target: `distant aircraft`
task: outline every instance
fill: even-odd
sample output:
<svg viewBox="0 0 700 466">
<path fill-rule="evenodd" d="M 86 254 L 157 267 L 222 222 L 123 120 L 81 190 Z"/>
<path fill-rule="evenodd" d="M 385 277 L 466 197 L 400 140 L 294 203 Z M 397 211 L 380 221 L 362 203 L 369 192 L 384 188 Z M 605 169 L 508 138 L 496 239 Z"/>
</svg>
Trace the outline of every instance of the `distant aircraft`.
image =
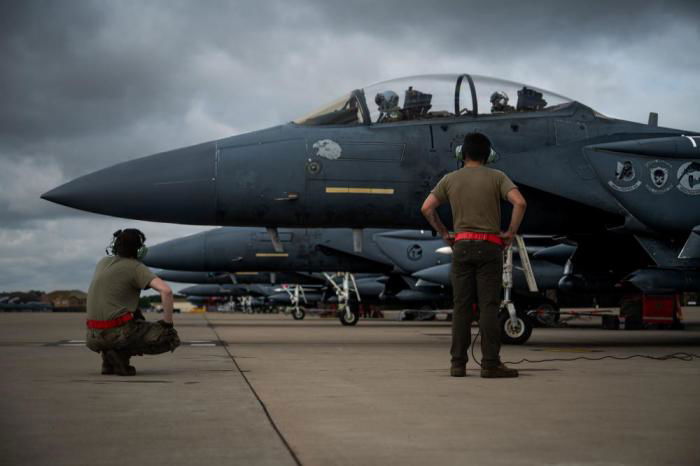
<svg viewBox="0 0 700 466">
<path fill-rule="evenodd" d="M 365 246 L 362 252 L 354 252 L 350 231 L 343 229 L 279 229 L 278 234 L 285 252 L 275 252 L 268 232 L 261 228 L 226 227 L 214 229 L 151 246 L 143 261 L 149 266 L 172 269 L 159 272 L 159 276 L 194 279 L 201 278 L 204 284 L 213 276 L 219 277 L 218 283 L 231 283 L 229 276 L 237 276 L 246 270 L 276 271 L 275 276 L 302 276 L 308 279 L 322 277 L 321 272 L 346 272 L 327 277 L 327 286 L 338 298 L 341 323 L 352 325 L 360 319 L 357 303 L 352 297 L 355 289 L 363 302 L 382 303 L 400 303 L 431 307 L 436 303 L 449 303 L 449 269 L 451 257 L 436 251 L 445 246 L 444 242 L 427 231 L 393 231 L 364 229 L 362 240 Z M 552 238 L 537 238 L 539 242 L 550 247 L 539 246 L 532 249 L 550 260 L 533 260 L 534 273 L 542 289 L 555 289 L 564 273 L 564 264 L 576 249 L 570 245 L 553 245 Z M 525 331 L 531 329 L 532 324 L 526 316 L 527 311 L 544 304 L 555 306 L 544 295 L 528 293 L 523 274 L 515 269 L 516 306 L 519 310 L 519 329 Z M 222 292 L 230 294 L 242 286 L 228 284 L 221 287 L 214 285 L 203 285 L 193 288 L 197 290 L 211 290 L 212 295 Z M 290 303 L 296 309 L 295 318 L 303 318 L 304 311 L 298 300 Z M 356 277 L 353 272 L 376 273 L 387 275 L 381 279 L 376 276 Z M 290 289 L 277 298 L 285 300 L 292 297 Z M 178 272 L 174 270 L 189 270 L 192 272 Z"/>
<path fill-rule="evenodd" d="M 82 210 L 135 219 L 186 224 L 264 226 L 275 232 L 277 227 L 429 228 L 418 209 L 429 191 L 445 173 L 457 169 L 460 163 L 455 157 L 465 134 L 479 130 L 493 142 L 491 166 L 505 171 L 518 185 L 530 205 L 521 230 L 525 234 L 558 235 L 579 245 L 568 267 L 566 285 L 574 291 L 591 291 L 612 281 L 632 283 L 646 292 L 700 290 L 700 136 L 697 132 L 658 127 L 656 114 L 650 114 L 648 125 L 610 118 L 566 97 L 523 84 L 466 74 L 407 77 L 355 90 L 317 111 L 284 125 L 136 159 L 79 178 L 44 194 L 43 198 Z"/>
<path fill-rule="evenodd" d="M 393 271 L 395 265 L 373 244 L 372 235 L 383 230 L 363 229 L 361 241 L 365 244 L 362 253 L 355 253 L 352 234 L 347 229 L 286 229 L 275 233 L 284 251 L 276 251 L 271 240 L 271 233 L 261 228 L 218 228 L 158 244 L 150 247 L 144 261 L 145 265 L 165 269 L 198 272 L 237 272 L 260 271 L 293 274 L 307 274 L 327 272 L 324 279 L 336 295 L 339 306 L 339 318 L 344 325 L 355 325 L 359 318 L 358 299 L 359 291 L 354 273 L 386 274 Z M 312 279 L 317 280 L 324 275 L 307 276 L 306 280 L 291 282 L 296 286 Z"/>
<path fill-rule="evenodd" d="M 326 281 L 324 278 L 305 273 L 244 271 L 232 272 L 205 272 L 174 270 L 160 270 L 155 273 L 162 279 L 167 281 L 179 283 L 202 284 L 218 284 L 222 285 L 231 284 L 270 284 L 274 285 L 291 283 L 296 284 L 322 284 Z"/>
<path fill-rule="evenodd" d="M 323 302 L 338 303 L 337 295 L 320 272 L 311 274 L 279 272 L 275 273 L 263 272 L 241 272 L 227 273 L 195 272 L 172 270 L 161 270 L 156 274 L 164 280 L 185 283 L 193 283 L 194 286 L 183 288 L 180 292 L 193 302 L 200 303 L 207 298 L 235 298 L 243 308 L 250 307 L 251 297 L 265 300 L 258 303 L 262 307 L 266 301 L 277 306 L 286 306 L 292 308 L 292 316 L 299 321 L 305 317 L 307 307 Z M 385 284 L 387 277 L 382 275 L 356 274 L 355 286 L 363 304 L 375 304 L 400 303 L 407 305 L 431 305 L 447 299 L 442 286 L 432 284 L 428 286 L 402 289 L 388 299 L 385 295 Z M 240 280 L 241 278 L 252 281 L 260 285 L 233 284 L 231 279 Z M 340 286 L 343 280 L 336 277 L 335 283 Z M 295 300 L 295 293 L 303 293 Z"/>
</svg>

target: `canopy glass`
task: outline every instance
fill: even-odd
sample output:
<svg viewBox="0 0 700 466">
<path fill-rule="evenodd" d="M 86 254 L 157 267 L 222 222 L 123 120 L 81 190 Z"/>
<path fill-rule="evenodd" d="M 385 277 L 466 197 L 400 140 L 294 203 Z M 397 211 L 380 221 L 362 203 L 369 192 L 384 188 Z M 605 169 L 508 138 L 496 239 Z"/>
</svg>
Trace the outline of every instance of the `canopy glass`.
<svg viewBox="0 0 700 466">
<path fill-rule="evenodd" d="M 571 99 L 539 88 L 501 79 L 463 74 L 459 75 L 431 75 L 407 77 L 383 82 L 353 91 L 316 111 L 293 122 L 298 124 L 314 126 L 329 125 L 380 124 L 404 121 L 462 117 L 483 117 L 513 113 L 552 111 L 572 103 Z"/>
</svg>

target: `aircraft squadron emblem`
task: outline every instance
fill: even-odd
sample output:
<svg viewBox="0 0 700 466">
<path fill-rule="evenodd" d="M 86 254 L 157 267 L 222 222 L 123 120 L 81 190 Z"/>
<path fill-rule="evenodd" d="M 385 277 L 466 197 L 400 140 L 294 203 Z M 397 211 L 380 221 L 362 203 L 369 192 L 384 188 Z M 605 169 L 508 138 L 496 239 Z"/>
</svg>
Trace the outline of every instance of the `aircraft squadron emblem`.
<svg viewBox="0 0 700 466">
<path fill-rule="evenodd" d="M 631 161 L 626 160 L 622 162 L 617 162 L 617 165 L 615 173 L 615 180 L 608 181 L 608 184 L 611 188 L 621 192 L 629 192 L 638 188 L 643 183 L 638 179 L 635 183 L 636 173 L 634 166 Z"/>
<path fill-rule="evenodd" d="M 682 192 L 689 195 L 700 195 L 700 162 L 693 161 L 682 164 L 679 168 L 677 173 L 678 183 L 677 188 Z"/>
<path fill-rule="evenodd" d="M 414 261 L 420 260 L 422 256 L 422 247 L 418 244 L 414 244 L 408 248 L 407 253 L 408 258 Z"/>
<path fill-rule="evenodd" d="M 315 155 L 331 160 L 335 160 L 340 158 L 342 151 L 341 146 L 336 142 L 332 140 L 328 139 L 324 139 L 316 142 L 312 146 L 315 151 Z"/>
<path fill-rule="evenodd" d="M 670 163 L 658 160 L 650 161 L 646 165 L 649 170 L 649 176 L 650 184 L 649 182 L 644 186 L 651 192 L 657 194 L 668 192 L 673 186 L 668 183 L 669 179 L 669 173 L 672 167 Z"/>
</svg>

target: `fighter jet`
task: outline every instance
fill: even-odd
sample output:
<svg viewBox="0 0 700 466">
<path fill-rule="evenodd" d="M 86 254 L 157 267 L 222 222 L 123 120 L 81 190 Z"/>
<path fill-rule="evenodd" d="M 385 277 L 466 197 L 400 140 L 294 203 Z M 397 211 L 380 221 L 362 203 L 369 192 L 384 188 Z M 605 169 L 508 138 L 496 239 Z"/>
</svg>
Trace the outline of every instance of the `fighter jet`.
<svg viewBox="0 0 700 466">
<path fill-rule="evenodd" d="M 249 296 L 268 296 L 274 292 L 274 287 L 270 285 L 238 285 L 229 284 L 225 285 L 207 284 L 199 284 L 181 289 L 179 293 L 186 296 L 209 297 L 226 297 Z"/>
<path fill-rule="evenodd" d="M 161 278 L 200 282 L 231 283 L 231 276 L 250 280 L 249 270 L 273 271 L 278 283 L 285 283 L 290 286 L 270 298 L 280 302 L 289 302 L 294 309 L 294 319 L 304 319 L 304 306 L 314 301 L 313 291 L 299 285 L 318 283 L 321 279 L 326 285 L 324 301 L 339 304 L 339 318 L 344 325 L 355 325 L 359 315 L 358 302 L 377 304 L 397 303 L 422 306 L 445 300 L 446 296 L 441 286 L 415 287 L 416 280 L 409 277 L 399 278 L 401 274 L 410 275 L 413 269 L 401 270 L 379 248 L 375 238 L 383 242 L 387 238 L 377 236 L 386 230 L 365 229 L 361 239 L 364 245 L 363 252 L 355 252 L 351 233 L 346 229 L 282 229 L 278 231 L 278 238 L 285 252 L 275 252 L 268 232 L 261 228 L 219 228 L 158 244 L 150 247 L 144 261 L 148 266 L 172 269 L 159 272 Z M 399 282 L 387 296 L 387 284 Z M 424 268 L 441 262 L 442 256 L 436 261 L 425 263 Z M 197 290 L 215 290 L 211 287 L 199 286 Z"/>
<path fill-rule="evenodd" d="M 177 270 L 161 270 L 155 273 L 163 280 L 177 283 L 204 284 L 217 284 L 221 285 L 234 284 L 301 284 L 305 285 L 314 284 L 322 284 L 326 281 L 321 277 L 316 277 L 309 274 L 303 274 L 284 272 L 279 273 L 269 272 L 248 271 L 228 272 L 197 272 Z"/>
<path fill-rule="evenodd" d="M 190 302 L 197 304 L 201 304 L 212 300 L 221 303 L 221 300 L 225 300 L 227 305 L 236 305 L 237 308 L 245 312 L 252 312 L 256 308 L 266 311 L 271 310 L 270 297 L 276 294 L 277 290 L 275 286 L 268 284 L 199 284 L 184 288 L 179 293 L 185 295 Z"/>
<path fill-rule="evenodd" d="M 186 272 L 167 271 L 158 273 L 163 279 L 168 277 L 211 280 L 209 273 L 219 278 L 220 282 L 230 283 L 228 277 L 237 275 L 246 270 L 273 270 L 289 272 L 300 269 L 295 275 L 307 278 L 318 278 L 321 272 L 343 271 L 333 277 L 325 274 L 327 290 L 333 291 L 340 306 L 339 320 L 346 325 L 357 323 L 359 314 L 356 300 L 347 300 L 354 295 L 360 302 L 378 304 L 398 303 L 423 307 L 449 303 L 450 291 L 447 285 L 451 256 L 436 252 L 445 246 L 442 239 L 433 237 L 429 231 L 390 231 L 365 229 L 362 241 L 366 245 L 363 252 L 354 252 L 350 232 L 345 229 L 282 229 L 277 232 L 286 252 L 275 253 L 268 233 L 265 229 L 228 227 L 210 230 L 152 246 L 143 261 L 149 266 L 192 271 Z M 551 306 L 551 301 L 540 294 L 528 294 L 522 271 L 515 271 L 516 306 L 519 310 L 521 329 L 532 327 L 526 312 L 545 303 Z M 534 272 L 543 289 L 555 289 L 564 271 L 564 258 L 560 257 L 560 264 L 533 260 Z M 278 296 L 283 301 L 289 301 L 295 319 L 304 319 L 309 290 L 299 289 L 293 284 Z M 531 250 L 557 257 L 556 250 L 564 249 L 570 257 L 575 248 L 559 245 L 552 248 L 536 247 Z M 353 272 L 378 272 L 387 276 L 362 276 Z M 212 294 L 220 289 L 215 286 L 198 286 L 197 290 L 213 290 Z M 225 269 L 233 274 L 210 271 Z M 325 297 L 323 301 L 334 302 L 333 297 Z"/>
<path fill-rule="evenodd" d="M 700 135 L 695 132 L 657 126 L 658 115 L 651 113 L 647 125 L 610 118 L 575 100 L 528 85 L 468 74 L 417 76 L 387 81 L 354 90 L 309 115 L 283 125 L 132 160 L 86 175 L 42 195 L 45 199 L 87 211 L 135 219 L 187 224 L 265 226 L 274 232 L 276 227 L 430 228 L 418 209 L 428 192 L 444 174 L 461 166 L 455 156 L 466 133 L 478 131 L 487 135 L 494 146 L 490 165 L 507 173 L 519 187 L 530 205 L 521 232 L 567 237 L 578 245 L 564 284 L 572 290 L 591 290 L 607 282 L 627 279 L 647 292 L 659 289 L 700 289 Z"/>
<path fill-rule="evenodd" d="M 264 309 L 266 302 L 279 306 L 288 306 L 294 308 L 292 315 L 296 320 L 304 319 L 305 311 L 298 301 L 303 300 L 304 304 L 310 305 L 322 300 L 323 296 L 321 292 L 326 279 L 322 276 L 312 274 L 283 272 L 197 272 L 177 270 L 161 270 L 156 273 L 163 280 L 180 283 L 190 283 L 196 285 L 182 289 L 181 293 L 187 295 L 189 300 L 213 297 L 227 297 L 236 300 L 236 304 L 244 310 L 252 311 L 253 304 L 257 304 Z M 297 293 L 297 303 L 295 303 L 295 293 Z M 262 286 L 245 286 L 253 284 Z M 298 296 L 301 290 L 302 296 Z"/>
<path fill-rule="evenodd" d="M 361 297 L 354 273 L 365 273 L 384 274 L 392 271 L 395 267 L 376 246 L 371 235 L 384 230 L 365 229 L 360 239 L 364 246 L 362 254 L 354 253 L 354 238 L 348 229 L 287 229 L 271 232 L 261 228 L 218 228 L 169 241 L 150 247 L 143 261 L 147 266 L 176 270 L 198 272 L 234 272 L 259 271 L 314 274 L 319 272 L 337 296 L 339 307 L 339 318 L 344 325 L 355 325 L 359 318 L 358 302 Z M 292 292 L 295 298 L 296 317 L 303 318 L 300 300 L 305 300 L 303 289 L 295 288 Z M 281 247 L 281 251 L 277 250 L 272 237 Z M 292 283 L 297 286 L 303 284 L 302 280 Z"/>
</svg>

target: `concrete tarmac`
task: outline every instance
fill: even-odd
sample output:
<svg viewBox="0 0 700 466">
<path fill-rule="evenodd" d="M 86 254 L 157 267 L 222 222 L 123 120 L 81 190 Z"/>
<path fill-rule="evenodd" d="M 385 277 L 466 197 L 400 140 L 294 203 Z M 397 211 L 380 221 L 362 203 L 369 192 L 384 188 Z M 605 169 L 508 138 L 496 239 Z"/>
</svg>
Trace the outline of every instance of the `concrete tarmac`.
<svg viewBox="0 0 700 466">
<path fill-rule="evenodd" d="M 450 330 L 448 322 L 361 321 L 357 327 L 342 327 L 336 319 L 308 318 L 301 322 L 282 315 L 207 314 L 175 316 L 183 345 L 171 354 L 134 358 L 136 377 L 100 376 L 100 357 L 84 347 L 83 315 L 77 314 L 0 314 L 0 465 L 97 465 L 256 464 L 549 465 L 698 465 L 700 416 L 700 361 L 657 361 L 645 359 L 532 363 L 520 364 L 521 378 L 504 380 L 480 379 L 474 362 L 470 360 L 467 378 L 448 377 Z M 536 329 L 528 345 L 502 348 L 503 360 L 670 354 L 681 351 L 700 353 L 700 311 L 686 310 L 688 330 L 605 331 L 583 321 L 562 329 Z"/>
</svg>

